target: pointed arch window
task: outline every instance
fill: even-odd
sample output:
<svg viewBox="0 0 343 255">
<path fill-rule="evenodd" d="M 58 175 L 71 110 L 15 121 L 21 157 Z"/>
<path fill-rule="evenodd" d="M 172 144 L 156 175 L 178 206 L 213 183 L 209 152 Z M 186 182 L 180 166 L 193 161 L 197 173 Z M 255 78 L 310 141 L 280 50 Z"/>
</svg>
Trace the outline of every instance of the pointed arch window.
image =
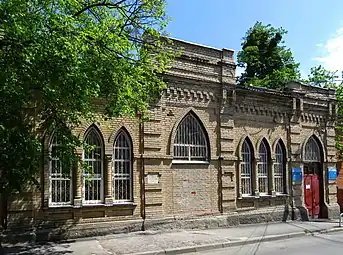
<svg viewBox="0 0 343 255">
<path fill-rule="evenodd" d="M 198 120 L 193 113 L 188 113 L 190 114 L 186 115 L 177 128 L 177 130 L 174 142 L 174 160 L 191 161 L 198 161 L 205 162 L 209 161 L 209 153 L 207 137 L 206 138 L 205 132 L 201 124 Z"/>
<path fill-rule="evenodd" d="M 252 151 L 253 153 L 252 147 L 248 139 L 245 139 L 242 145 L 241 154 L 241 158 L 242 160 L 240 164 L 241 168 L 241 174 L 240 172 L 241 182 L 241 192 L 242 196 L 247 195 L 252 195 Z"/>
<path fill-rule="evenodd" d="M 68 171 L 64 168 L 59 156 L 60 154 L 59 149 L 63 146 L 59 142 L 56 135 L 54 135 L 49 146 L 49 156 L 50 160 L 49 165 L 49 206 L 67 205 L 71 204 L 72 191 L 71 178 L 71 171 L 72 170 Z"/>
<path fill-rule="evenodd" d="M 321 162 L 321 151 L 318 143 L 314 137 L 312 135 L 307 142 L 305 146 L 304 161 L 319 162 Z"/>
<path fill-rule="evenodd" d="M 269 182 L 269 159 L 270 157 L 267 142 L 264 138 L 260 143 L 259 150 L 259 161 L 257 164 L 257 171 L 258 185 L 258 189 L 260 194 L 268 194 Z"/>
<path fill-rule="evenodd" d="M 83 159 L 85 166 L 83 170 L 83 200 L 85 204 L 94 204 L 103 202 L 103 157 L 103 147 L 102 140 L 99 133 L 96 129 L 92 127 L 87 134 L 85 138 L 85 146 L 83 154 Z"/>
<path fill-rule="evenodd" d="M 285 147 L 281 140 L 279 140 L 276 146 L 275 151 L 274 175 L 274 179 L 275 191 L 277 194 L 281 194 L 286 193 L 286 188 L 285 190 L 286 184 L 286 156 Z"/>
<path fill-rule="evenodd" d="M 133 202 L 133 196 L 132 191 L 133 191 L 132 168 L 132 155 L 131 140 L 126 132 L 122 130 L 118 134 L 116 138 L 114 143 L 113 168 L 113 194 L 115 202 Z"/>
</svg>

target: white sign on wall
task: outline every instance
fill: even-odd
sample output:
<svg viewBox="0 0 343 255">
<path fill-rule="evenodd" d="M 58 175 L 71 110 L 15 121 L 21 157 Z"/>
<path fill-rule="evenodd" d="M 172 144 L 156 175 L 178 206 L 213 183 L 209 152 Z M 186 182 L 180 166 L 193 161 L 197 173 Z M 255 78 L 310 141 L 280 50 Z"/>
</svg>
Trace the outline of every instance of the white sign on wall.
<svg viewBox="0 0 343 255">
<path fill-rule="evenodd" d="M 157 184 L 159 183 L 160 175 L 157 173 L 149 173 L 147 176 L 147 184 Z"/>
</svg>

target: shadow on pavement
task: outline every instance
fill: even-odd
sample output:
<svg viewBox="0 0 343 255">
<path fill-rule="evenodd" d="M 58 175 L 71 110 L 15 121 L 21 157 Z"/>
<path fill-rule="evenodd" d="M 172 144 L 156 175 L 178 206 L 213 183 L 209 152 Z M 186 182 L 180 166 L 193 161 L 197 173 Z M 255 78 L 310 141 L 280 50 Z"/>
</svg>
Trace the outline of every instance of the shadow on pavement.
<svg viewBox="0 0 343 255">
<path fill-rule="evenodd" d="M 45 254 L 54 255 L 60 255 L 69 254 L 73 253 L 73 252 L 67 244 L 46 243 L 41 245 L 37 244 L 33 245 L 34 244 L 17 244 L 3 247 L 3 251 L 0 251 L 0 255 L 12 255 L 16 254 L 21 255 L 41 255 Z"/>
</svg>

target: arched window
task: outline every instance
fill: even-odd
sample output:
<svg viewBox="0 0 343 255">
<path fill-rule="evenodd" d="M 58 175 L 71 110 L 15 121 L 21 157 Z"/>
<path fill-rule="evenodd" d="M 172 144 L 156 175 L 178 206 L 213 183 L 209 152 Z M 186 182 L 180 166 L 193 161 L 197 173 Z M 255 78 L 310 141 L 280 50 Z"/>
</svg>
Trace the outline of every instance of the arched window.
<svg viewBox="0 0 343 255">
<path fill-rule="evenodd" d="M 275 153 L 274 174 L 274 176 L 275 192 L 279 194 L 286 193 L 285 185 L 286 181 L 286 174 L 285 176 L 286 170 L 286 158 L 285 147 L 281 140 L 279 140 L 276 146 Z"/>
<path fill-rule="evenodd" d="M 209 159 L 208 153 L 209 154 L 207 138 L 203 129 L 199 121 L 192 113 L 188 113 L 190 114 L 186 115 L 177 128 L 177 130 L 174 142 L 174 159 L 178 160 L 195 161 L 208 161 Z"/>
<path fill-rule="evenodd" d="M 241 192 L 243 196 L 246 195 L 252 195 L 252 147 L 250 141 L 247 139 L 245 139 L 242 145 L 241 154 L 241 160 L 242 158 L 241 165 L 241 174 L 240 172 L 241 178 Z"/>
<path fill-rule="evenodd" d="M 321 154 L 319 145 L 315 138 L 312 135 L 308 140 L 305 146 L 304 161 L 317 162 L 321 162 Z"/>
<path fill-rule="evenodd" d="M 85 168 L 83 170 L 83 200 L 85 204 L 103 203 L 103 147 L 102 140 L 97 130 L 92 126 L 85 137 L 85 146 L 83 155 L 83 159 L 85 164 Z"/>
<path fill-rule="evenodd" d="M 49 205 L 53 206 L 56 205 L 67 205 L 71 204 L 71 199 L 72 195 L 71 194 L 72 190 L 71 183 L 71 179 L 70 177 L 71 171 L 67 171 L 66 169 L 63 169 L 63 165 L 59 157 L 61 145 L 58 141 L 56 134 L 51 141 L 49 148 L 50 163 L 49 166 Z"/>
<path fill-rule="evenodd" d="M 132 182 L 133 184 L 132 177 L 132 156 L 131 141 L 128 135 L 125 131 L 120 131 L 116 138 L 114 143 L 113 168 L 113 194 L 115 202 L 132 202 L 133 200 L 132 189 L 133 191 Z"/>
<path fill-rule="evenodd" d="M 257 165 L 257 169 L 258 187 L 260 195 L 261 194 L 268 194 L 269 176 L 269 157 L 270 159 L 269 152 L 267 142 L 264 138 L 260 143 L 259 150 L 259 161 Z"/>
</svg>

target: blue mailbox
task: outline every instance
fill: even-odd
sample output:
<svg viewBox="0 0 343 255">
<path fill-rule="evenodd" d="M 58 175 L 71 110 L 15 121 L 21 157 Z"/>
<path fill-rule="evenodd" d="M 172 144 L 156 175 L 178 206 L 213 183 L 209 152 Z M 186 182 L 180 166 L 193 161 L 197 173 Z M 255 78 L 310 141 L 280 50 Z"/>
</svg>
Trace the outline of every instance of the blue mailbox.
<svg viewBox="0 0 343 255">
<path fill-rule="evenodd" d="M 292 180 L 295 181 L 302 181 L 302 169 L 300 168 L 292 168 Z"/>
</svg>

